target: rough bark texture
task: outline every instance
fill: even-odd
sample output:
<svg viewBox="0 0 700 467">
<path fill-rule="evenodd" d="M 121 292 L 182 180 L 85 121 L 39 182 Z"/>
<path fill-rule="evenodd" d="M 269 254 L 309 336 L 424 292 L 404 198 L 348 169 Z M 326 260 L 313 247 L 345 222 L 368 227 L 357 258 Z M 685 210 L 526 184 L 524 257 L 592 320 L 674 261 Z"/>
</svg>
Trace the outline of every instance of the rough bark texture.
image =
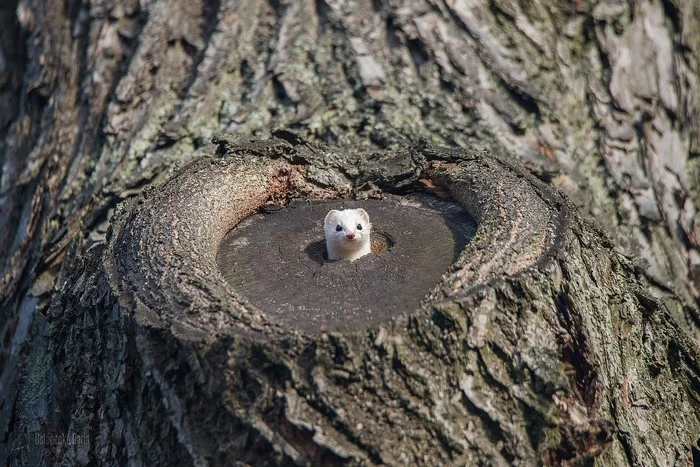
<svg viewBox="0 0 700 467">
<path fill-rule="evenodd" d="M 474 0 L 265 2 L 157 0 L 70 1 L 10 0 L 0 4 L 0 295 L 2 342 L 2 462 L 19 463 L 155 462 L 226 463 L 230 461 L 392 463 L 568 461 L 586 459 L 602 464 L 684 464 L 700 458 L 698 349 L 700 288 L 700 156 L 698 57 L 700 46 L 700 4 L 691 0 L 648 0 L 633 2 Z M 397 321 L 362 333 L 305 335 L 272 325 L 227 287 L 216 270 L 215 251 L 227 230 L 271 197 L 373 197 L 415 188 L 422 178 L 427 185 L 443 186 L 480 222 L 477 236 L 423 306 Z M 173 243 L 137 243 L 180 217 L 191 202 L 210 223 Z M 321 149 L 283 132 L 268 142 L 221 141 L 217 157 L 210 137 L 219 133 L 266 136 L 279 127 L 293 128 Z M 222 187 L 244 182 L 246 196 L 236 200 L 194 172 L 213 168 Z M 500 157 L 411 145 L 419 138 L 450 146 L 483 147 Z M 35 433 L 87 436 L 90 443 L 37 443 Z M 608 232 L 599 232 L 545 182 L 558 188 Z M 519 159 L 540 181 L 506 159 Z M 182 166 L 187 168 L 161 187 L 153 190 Z M 510 185 L 525 184 L 513 200 Z"/>
</svg>

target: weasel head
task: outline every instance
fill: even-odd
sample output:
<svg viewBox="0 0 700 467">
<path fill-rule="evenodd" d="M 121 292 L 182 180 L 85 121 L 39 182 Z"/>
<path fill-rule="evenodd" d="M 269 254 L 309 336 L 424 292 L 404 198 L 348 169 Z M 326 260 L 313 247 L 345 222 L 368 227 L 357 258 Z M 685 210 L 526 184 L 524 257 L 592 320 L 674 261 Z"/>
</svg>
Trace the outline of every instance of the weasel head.
<svg viewBox="0 0 700 467">
<path fill-rule="evenodd" d="M 371 225 L 368 214 L 364 209 L 359 208 L 357 209 L 349 209 L 341 211 L 335 210 L 331 210 L 326 216 L 324 222 L 324 231 L 329 259 L 355 259 L 359 257 L 357 253 L 362 252 L 360 256 L 370 252 L 370 239 Z"/>
</svg>

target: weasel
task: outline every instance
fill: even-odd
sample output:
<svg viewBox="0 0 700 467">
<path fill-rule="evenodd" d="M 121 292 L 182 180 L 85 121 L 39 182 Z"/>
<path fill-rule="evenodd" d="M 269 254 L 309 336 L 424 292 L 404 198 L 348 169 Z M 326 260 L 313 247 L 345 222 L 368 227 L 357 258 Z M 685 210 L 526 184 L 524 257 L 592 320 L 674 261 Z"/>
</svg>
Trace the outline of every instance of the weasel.
<svg viewBox="0 0 700 467">
<path fill-rule="evenodd" d="M 329 260 L 335 260 L 344 259 L 353 261 L 371 252 L 370 234 L 372 225 L 369 220 L 369 216 L 364 209 L 359 208 L 357 209 L 347 209 L 342 211 L 334 210 L 329 211 L 324 220 L 324 229 L 327 251 Z"/>
</svg>

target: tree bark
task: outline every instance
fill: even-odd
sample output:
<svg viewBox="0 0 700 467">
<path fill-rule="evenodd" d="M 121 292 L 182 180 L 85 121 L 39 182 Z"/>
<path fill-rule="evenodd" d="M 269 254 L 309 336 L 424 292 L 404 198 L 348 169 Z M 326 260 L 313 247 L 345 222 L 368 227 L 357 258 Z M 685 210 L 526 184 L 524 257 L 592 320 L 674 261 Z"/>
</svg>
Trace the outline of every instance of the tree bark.
<svg viewBox="0 0 700 467">
<path fill-rule="evenodd" d="M 24 0 L 0 4 L 0 243 L 0 322 L 3 332 L 0 421 L 5 433 L 0 450 L 2 463 L 29 465 L 60 463 L 208 464 L 404 463 L 591 463 L 620 465 L 687 464 L 700 461 L 700 313 L 700 223 L 700 143 L 697 51 L 700 47 L 700 7 L 693 1 L 596 2 L 481 0 L 445 1 L 262 2 L 157 0 L 149 3 L 128 0 L 48 2 Z M 221 279 L 214 256 L 224 233 L 267 201 L 294 198 L 379 197 L 386 192 L 401 195 L 420 187 L 445 190 L 478 221 L 477 235 L 421 306 L 363 331 L 296 332 L 273 323 Z"/>
</svg>

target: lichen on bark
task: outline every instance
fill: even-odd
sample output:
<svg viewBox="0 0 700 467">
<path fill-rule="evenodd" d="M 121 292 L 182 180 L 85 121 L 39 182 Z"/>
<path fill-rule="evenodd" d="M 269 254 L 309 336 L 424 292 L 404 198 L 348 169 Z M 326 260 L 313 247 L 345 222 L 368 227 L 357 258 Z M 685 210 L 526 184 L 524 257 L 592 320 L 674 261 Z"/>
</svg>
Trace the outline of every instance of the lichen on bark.
<svg viewBox="0 0 700 467">
<path fill-rule="evenodd" d="M 645 291 L 646 281 L 638 268 L 618 252 L 602 231 L 581 217 L 571 202 L 517 165 L 489 152 L 449 150 L 424 143 L 385 154 L 387 159 L 404 160 L 403 169 L 381 167 L 373 155 L 356 154 L 357 176 L 335 174 L 342 192 L 348 180 L 361 192 L 401 178 L 405 190 L 444 186 L 479 223 L 478 235 L 419 307 L 372 326 L 307 332 L 275 322 L 222 279 L 214 256 L 226 231 L 266 202 L 286 203 L 290 198 L 329 198 L 339 194 L 333 185 L 318 185 L 305 174 L 336 171 L 345 156 L 281 131 L 278 139 L 255 141 L 219 137 L 217 150 L 183 168 L 175 177 L 121 206 L 112 221 L 107 246 L 74 253 L 85 262 L 82 271 L 62 270 L 60 281 L 86 290 L 82 295 L 67 290 L 46 311 L 54 325 L 51 340 L 64 343 L 53 355 L 66 355 L 72 339 L 60 338 L 83 322 L 86 364 L 69 358 L 54 362 L 59 388 L 54 426 L 91 433 L 88 452 L 45 446 L 38 448 L 47 458 L 77 461 L 83 457 L 150 463 L 295 463 L 403 464 L 476 463 L 537 463 L 664 464 L 691 457 L 700 411 L 695 390 L 699 375 L 697 346 L 659 301 Z M 20 398 L 18 426 L 29 429 L 35 410 Z M 12 459 L 35 457 L 37 447 L 14 447 Z"/>
<path fill-rule="evenodd" d="M 0 220 L 0 328 L 3 335 L 0 424 L 7 434 L 0 453 L 30 465 L 34 459 L 80 463 L 105 459 L 151 463 L 173 459 L 223 463 L 247 447 L 249 459 L 284 461 L 416 459 L 428 452 L 466 462 L 480 458 L 492 463 L 541 454 L 549 463 L 591 456 L 594 462 L 616 464 L 691 462 L 700 456 L 693 416 L 697 416 L 698 264 L 698 89 L 699 13 L 697 1 L 651 0 L 624 3 L 479 0 L 469 1 L 335 1 L 263 2 L 158 0 L 151 2 L 8 1 L 0 5 Z M 133 304 L 116 301 L 102 263 L 111 218 L 150 192 L 199 156 L 212 157 L 211 136 L 222 132 L 262 137 L 284 126 L 314 143 L 329 145 L 320 158 L 279 161 L 309 167 L 302 177 L 311 197 L 328 193 L 361 198 L 409 188 L 423 172 L 422 161 L 404 154 L 421 137 L 435 143 L 502 154 L 501 161 L 520 160 L 539 180 L 557 188 L 607 232 L 608 238 L 577 215 L 570 218 L 556 255 L 526 274 L 483 286 L 480 301 L 445 302 L 411 318 L 403 329 L 378 330 L 358 344 L 338 334 L 300 354 L 301 361 L 318 358 L 317 373 L 306 375 L 272 348 L 258 346 L 250 367 L 233 364 L 246 355 L 245 333 L 219 340 L 188 323 L 194 313 L 169 321 L 177 334 L 170 334 L 157 315 L 124 313 Z M 396 453 L 375 448 L 353 419 L 367 409 L 389 424 L 398 408 L 410 414 L 405 444 Z M 314 399 L 320 388 L 363 388 L 381 380 L 364 410 L 331 412 L 336 396 Z M 90 447 L 30 446 L 15 442 L 27 433 L 71 431 L 90 434 Z M 434 363 L 448 357 L 465 372 L 434 380 L 454 390 L 435 398 L 431 378 L 412 359 L 419 355 Z M 261 407 L 275 407 L 266 417 L 241 422 L 240 412 L 259 396 Z M 227 387 L 238 388 L 227 412 L 209 413 Z M 259 384 L 278 384 L 278 372 L 294 384 L 278 392 L 264 392 Z M 371 341 L 376 351 L 365 358 L 349 352 Z M 207 379 L 225 358 L 235 371 Z M 520 386 L 544 391 L 550 399 L 528 398 Z M 416 395 L 432 400 L 431 410 L 417 410 Z M 478 234 L 472 246 L 489 247 L 489 236 Z M 229 315 L 214 315 L 217 325 L 232 324 Z M 184 406 L 199 416 L 181 423 Z M 542 332 L 541 350 L 526 338 Z M 457 421 L 465 413 L 476 421 L 463 427 Z M 283 443 L 268 426 L 286 429 Z M 317 430 L 308 419 L 326 416 Z M 166 358 L 152 342 L 171 348 Z M 465 445 L 459 437 L 464 430 L 473 435 Z M 474 263 L 470 276 L 479 275 L 479 263 Z M 222 426 L 213 437 L 205 430 Z"/>
</svg>

